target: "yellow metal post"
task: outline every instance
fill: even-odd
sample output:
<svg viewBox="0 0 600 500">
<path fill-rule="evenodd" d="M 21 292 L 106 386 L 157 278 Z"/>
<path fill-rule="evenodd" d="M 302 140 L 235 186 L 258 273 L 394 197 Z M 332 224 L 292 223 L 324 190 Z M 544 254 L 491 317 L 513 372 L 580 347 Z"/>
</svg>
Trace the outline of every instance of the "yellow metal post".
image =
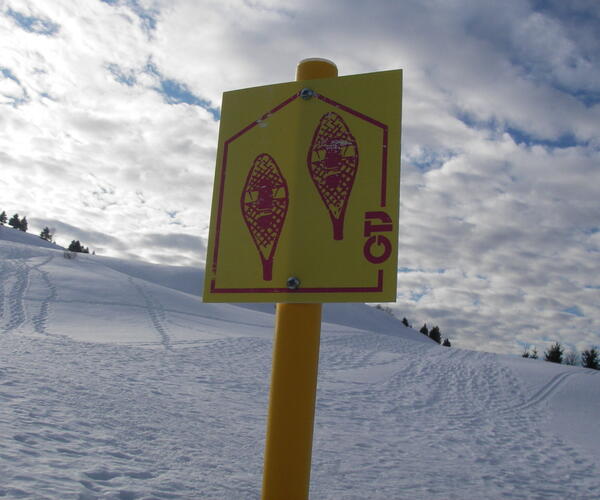
<svg viewBox="0 0 600 500">
<path fill-rule="evenodd" d="M 318 367 L 322 304 L 277 304 L 270 397 L 265 450 L 262 500 L 304 500 L 308 499 Z M 332 62 L 322 59 L 307 59 L 300 62 L 297 67 L 296 80 L 305 80 L 337 76 L 337 67 Z"/>
</svg>

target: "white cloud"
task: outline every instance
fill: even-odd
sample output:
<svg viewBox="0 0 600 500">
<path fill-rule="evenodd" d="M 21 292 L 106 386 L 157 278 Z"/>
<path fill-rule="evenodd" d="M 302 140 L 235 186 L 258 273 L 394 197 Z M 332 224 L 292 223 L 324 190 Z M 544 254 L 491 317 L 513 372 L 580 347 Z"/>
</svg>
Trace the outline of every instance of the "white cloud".
<svg viewBox="0 0 600 500">
<path fill-rule="evenodd" d="M 552 339 L 579 346 L 600 342 L 598 196 L 597 170 L 600 154 L 597 124 L 600 120 L 599 44 L 593 22 L 600 18 L 594 4 L 549 2 L 535 11 L 523 0 L 502 2 L 372 2 L 350 1 L 315 2 L 184 0 L 104 3 L 96 0 L 40 2 L 0 1 L 0 37 L 3 49 L 0 78 L 0 210 L 28 215 L 32 232 L 52 224 L 61 243 L 76 239 L 102 254 L 184 264 L 202 263 L 208 223 L 218 127 L 210 108 L 219 108 L 222 91 L 292 80 L 297 61 L 315 55 L 335 60 L 342 75 L 404 67 L 403 154 L 399 267 L 412 270 L 399 273 L 398 313 L 416 323 L 437 323 L 455 345 L 481 349 L 518 352 L 523 344 L 536 344 L 541 352 Z M 168 104 L 165 81 L 198 105 Z M 27 16 L 35 30 L 22 28 L 9 10 Z"/>
</svg>

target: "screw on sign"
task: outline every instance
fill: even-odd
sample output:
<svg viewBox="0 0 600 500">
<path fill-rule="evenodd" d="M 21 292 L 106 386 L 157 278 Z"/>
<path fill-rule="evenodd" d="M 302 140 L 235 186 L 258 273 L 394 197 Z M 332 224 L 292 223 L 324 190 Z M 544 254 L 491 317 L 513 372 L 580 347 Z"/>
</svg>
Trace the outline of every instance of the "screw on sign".
<svg viewBox="0 0 600 500">
<path fill-rule="evenodd" d="M 329 213 L 333 227 L 333 240 L 343 240 L 343 233 L 344 217 L 356 175 L 358 164 L 358 149 L 356 141 L 342 117 L 333 112 L 327 112 L 321 119 L 314 133 L 307 160 L 310 175 Z"/>
<path fill-rule="evenodd" d="M 269 154 L 263 153 L 256 157 L 248 174 L 241 196 L 241 208 L 243 217 L 261 258 L 263 270 L 263 280 L 268 281 L 272 280 L 272 273 L 273 259 L 288 209 L 289 200 L 287 183 L 275 161 Z"/>
</svg>

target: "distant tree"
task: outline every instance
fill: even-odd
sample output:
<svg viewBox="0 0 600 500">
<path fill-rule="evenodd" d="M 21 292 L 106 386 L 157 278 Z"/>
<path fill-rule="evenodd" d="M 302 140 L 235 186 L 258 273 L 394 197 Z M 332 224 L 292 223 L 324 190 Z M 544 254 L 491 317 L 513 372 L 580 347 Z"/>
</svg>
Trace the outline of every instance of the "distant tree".
<svg viewBox="0 0 600 500">
<path fill-rule="evenodd" d="M 395 316 L 391 308 L 390 307 L 381 305 L 382 304 L 377 304 L 375 307 L 375 308 L 392 316 L 395 317 Z"/>
<path fill-rule="evenodd" d="M 21 221 L 20 220 L 20 225 L 19 229 L 24 232 L 27 232 L 28 227 L 28 223 L 25 215 Z"/>
<path fill-rule="evenodd" d="M 575 350 L 571 349 L 568 353 L 565 354 L 564 359 L 564 364 L 574 366 L 579 364 L 579 358 L 578 354 Z"/>
<path fill-rule="evenodd" d="M 529 357 L 532 359 L 538 359 L 538 353 L 536 348 L 534 347 L 531 352 Z"/>
<path fill-rule="evenodd" d="M 79 240 L 72 240 L 68 248 L 69 251 L 76 252 L 81 252 L 82 250 L 82 246 Z"/>
<path fill-rule="evenodd" d="M 403 325 L 407 327 L 410 327 L 409 323 L 406 317 L 405 316 L 402 320 Z"/>
<path fill-rule="evenodd" d="M 557 363 L 561 364 L 563 360 L 563 356 L 564 348 L 557 341 L 545 352 L 545 360 L 551 362 Z"/>
<path fill-rule="evenodd" d="M 448 338 L 445 338 L 442 344 L 442 345 L 447 347 L 451 347 L 451 343 Z"/>
<path fill-rule="evenodd" d="M 17 213 L 15 213 L 10 219 L 8 222 L 9 225 L 15 229 L 20 229 L 21 222 Z"/>
<path fill-rule="evenodd" d="M 2 211 L 0 214 L 0 225 L 4 225 L 7 221 L 7 216 L 5 211 Z"/>
<path fill-rule="evenodd" d="M 49 228 L 47 226 L 41 231 L 40 236 L 40 238 L 47 241 L 52 241 L 52 235 Z"/>
<path fill-rule="evenodd" d="M 429 336 L 429 331 L 426 324 L 424 324 L 422 328 L 418 331 L 424 335 Z"/>
<path fill-rule="evenodd" d="M 581 356 L 582 362 L 582 366 L 596 370 L 600 370 L 600 364 L 599 353 L 595 348 L 591 348 L 583 351 Z"/>
<path fill-rule="evenodd" d="M 529 349 L 526 349 L 522 354 L 521 356 L 524 358 L 529 358 L 530 356 Z"/>
<path fill-rule="evenodd" d="M 435 326 L 430 330 L 429 335 L 430 338 L 439 344 L 441 344 L 441 334 L 440 330 L 438 326 Z"/>
<path fill-rule="evenodd" d="M 74 252 L 85 253 L 89 253 L 89 249 L 81 244 L 79 240 L 72 240 L 68 248 L 69 251 Z"/>
</svg>

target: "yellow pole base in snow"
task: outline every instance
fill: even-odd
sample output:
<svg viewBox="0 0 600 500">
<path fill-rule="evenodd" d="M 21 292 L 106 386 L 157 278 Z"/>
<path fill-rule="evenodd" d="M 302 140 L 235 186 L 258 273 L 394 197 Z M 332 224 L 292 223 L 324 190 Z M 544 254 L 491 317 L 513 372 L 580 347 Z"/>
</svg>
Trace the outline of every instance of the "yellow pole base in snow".
<svg viewBox="0 0 600 500">
<path fill-rule="evenodd" d="M 320 338 L 322 304 L 277 304 L 270 396 L 265 451 L 262 500 L 308 500 L 310 477 Z M 296 80 L 337 77 L 337 67 L 332 62 L 322 59 L 305 59 L 298 64 Z"/>
<path fill-rule="evenodd" d="M 312 443 L 319 355 L 321 316 L 322 304 L 277 304 L 277 311 L 272 373 L 265 453 L 262 500 L 304 500 L 308 498 L 311 463 Z"/>
</svg>

